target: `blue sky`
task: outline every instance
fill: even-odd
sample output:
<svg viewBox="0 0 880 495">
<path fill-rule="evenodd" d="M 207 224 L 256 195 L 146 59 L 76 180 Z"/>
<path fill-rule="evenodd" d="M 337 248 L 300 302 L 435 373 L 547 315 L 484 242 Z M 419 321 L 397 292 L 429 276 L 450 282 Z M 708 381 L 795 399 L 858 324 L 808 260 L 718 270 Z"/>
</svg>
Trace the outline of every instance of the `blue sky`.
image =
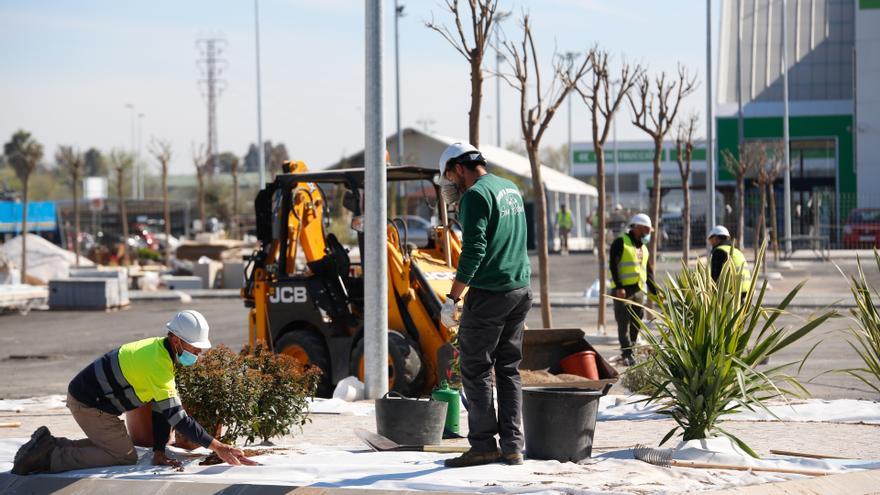
<svg viewBox="0 0 880 495">
<path fill-rule="evenodd" d="M 254 25 L 252 0 L 120 1 L 0 0 L 0 137 L 5 141 L 18 127 L 31 131 L 51 155 L 59 144 L 108 149 L 130 146 L 130 113 L 124 104 L 133 103 L 142 117 L 143 152 L 151 135 L 169 139 L 175 147 L 171 173 L 191 172 L 190 144 L 206 141 L 206 106 L 199 90 L 196 39 L 220 35 L 227 40 L 226 88 L 218 103 L 219 149 L 243 155 L 256 137 Z M 263 138 L 285 142 L 292 157 L 321 168 L 363 147 L 364 71 L 364 2 L 360 0 L 260 0 L 263 96 Z M 650 72 L 671 71 L 679 61 L 700 75 L 701 88 L 689 99 L 686 110 L 705 110 L 705 1 L 689 0 L 501 0 L 501 8 L 516 14 L 503 24 L 508 38 L 519 39 L 518 18 L 524 10 L 531 15 L 539 51 L 547 61 L 554 51 L 583 51 L 597 42 L 616 56 L 647 64 Z M 417 126 L 419 121 L 431 121 L 431 131 L 466 138 L 469 97 L 468 65 L 438 34 L 424 27 L 425 20 L 450 21 L 439 0 L 400 0 L 408 14 L 400 20 L 402 125 Z M 394 132 L 393 0 L 385 0 L 385 133 Z M 506 143 L 519 138 L 518 100 L 513 90 L 502 84 L 502 141 Z M 484 88 L 482 142 L 495 144 L 495 81 L 488 76 Z M 577 99 L 573 102 L 574 140 L 588 140 L 587 108 Z M 557 116 L 543 143 L 555 146 L 566 141 L 567 119 L 564 111 Z M 644 135 L 620 119 L 620 139 L 644 139 Z M 713 28 L 717 39 L 717 1 Z"/>
</svg>

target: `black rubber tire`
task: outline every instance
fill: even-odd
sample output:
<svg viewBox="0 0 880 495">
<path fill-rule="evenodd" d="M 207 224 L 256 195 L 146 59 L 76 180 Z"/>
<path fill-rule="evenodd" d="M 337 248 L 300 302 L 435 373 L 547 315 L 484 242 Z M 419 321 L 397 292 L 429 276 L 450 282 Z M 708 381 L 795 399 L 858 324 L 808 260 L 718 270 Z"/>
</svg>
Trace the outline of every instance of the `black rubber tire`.
<svg viewBox="0 0 880 495">
<path fill-rule="evenodd" d="M 421 354 L 417 344 L 410 338 L 396 331 L 388 331 L 389 380 L 389 391 L 393 391 L 408 397 L 419 397 L 424 387 L 425 379 L 425 368 Z M 363 381 L 364 377 L 361 368 L 361 361 L 364 354 L 364 342 L 362 336 L 353 348 L 349 364 L 350 373 Z"/>
<path fill-rule="evenodd" d="M 308 357 L 308 362 L 303 364 L 319 368 L 322 374 L 318 386 L 316 396 L 323 398 L 330 398 L 333 392 L 331 363 L 328 351 L 322 336 L 311 330 L 299 330 L 286 331 L 278 340 L 275 345 L 276 354 L 292 354 L 285 351 L 295 347 L 300 348 Z"/>
</svg>

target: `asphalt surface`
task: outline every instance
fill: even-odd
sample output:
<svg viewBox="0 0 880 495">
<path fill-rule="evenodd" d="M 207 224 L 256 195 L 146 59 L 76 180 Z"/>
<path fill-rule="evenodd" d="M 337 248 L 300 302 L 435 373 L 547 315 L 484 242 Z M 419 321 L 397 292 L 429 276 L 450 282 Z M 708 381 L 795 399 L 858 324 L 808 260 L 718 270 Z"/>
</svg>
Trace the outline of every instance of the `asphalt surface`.
<svg viewBox="0 0 880 495">
<path fill-rule="evenodd" d="M 211 341 L 239 350 L 247 338 L 246 309 L 237 298 L 223 299 L 194 299 L 190 304 L 173 301 L 136 301 L 127 309 L 110 312 L 33 311 L 27 315 L 9 314 L 0 317 L 0 398 L 16 398 L 65 393 L 68 382 L 77 372 L 100 355 L 126 342 L 166 333 L 164 323 L 178 310 L 189 308 L 204 312 L 211 325 Z M 846 342 L 846 330 L 853 323 L 847 318 L 837 318 L 819 328 L 805 340 L 792 346 L 776 357 L 772 365 L 803 357 L 817 341 L 822 341 L 798 377 L 805 381 L 829 370 L 860 366 L 859 358 Z M 830 300 L 848 298 L 846 281 L 832 264 L 797 262 L 795 268 L 784 272 L 784 280 L 773 282 L 772 292 L 780 294 L 801 280 L 808 280 L 803 293 L 818 295 Z M 584 253 L 567 256 L 550 256 L 551 291 L 572 293 L 583 292 L 597 277 L 596 257 Z M 606 313 L 607 335 L 602 335 L 596 330 L 597 310 L 593 308 L 553 308 L 553 328 L 584 328 L 590 339 L 607 358 L 616 354 L 616 329 L 610 309 Z M 841 374 L 824 374 L 806 386 L 815 396 L 825 398 L 877 398 L 855 379 Z M 781 324 L 791 326 L 810 317 L 810 311 L 797 310 L 781 319 Z M 526 320 L 529 328 L 542 328 L 540 308 L 534 307 Z M 675 270 L 676 262 L 662 262 L 658 271 Z M 848 270 L 855 266 L 854 262 L 842 262 L 843 269 Z M 533 277 L 533 288 L 537 294 L 538 278 Z M 872 273 L 872 280 L 880 279 Z"/>
</svg>

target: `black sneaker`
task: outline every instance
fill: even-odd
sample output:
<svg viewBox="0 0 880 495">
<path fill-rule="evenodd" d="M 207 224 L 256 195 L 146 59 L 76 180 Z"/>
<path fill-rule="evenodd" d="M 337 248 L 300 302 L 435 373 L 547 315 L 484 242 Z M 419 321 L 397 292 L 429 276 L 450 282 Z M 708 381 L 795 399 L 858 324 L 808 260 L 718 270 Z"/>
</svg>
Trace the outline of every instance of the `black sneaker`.
<svg viewBox="0 0 880 495">
<path fill-rule="evenodd" d="M 55 446 L 55 442 L 47 427 L 41 426 L 32 434 L 31 439 L 18 450 L 14 458 L 12 474 L 23 475 L 49 471 L 50 455 Z"/>
<path fill-rule="evenodd" d="M 633 366 L 637 363 L 636 362 L 633 356 L 629 355 L 630 356 L 624 356 L 622 360 L 623 365 L 628 367 Z"/>
<path fill-rule="evenodd" d="M 502 454 L 502 459 L 506 464 L 511 465 L 522 465 L 524 461 L 523 454 L 518 452 L 512 453 Z"/>
<path fill-rule="evenodd" d="M 444 460 L 444 467 L 453 468 L 464 467 L 489 464 L 497 462 L 501 459 L 501 455 L 497 450 L 488 452 L 477 452 L 473 450 L 469 450 L 460 456 L 455 458 Z"/>
</svg>

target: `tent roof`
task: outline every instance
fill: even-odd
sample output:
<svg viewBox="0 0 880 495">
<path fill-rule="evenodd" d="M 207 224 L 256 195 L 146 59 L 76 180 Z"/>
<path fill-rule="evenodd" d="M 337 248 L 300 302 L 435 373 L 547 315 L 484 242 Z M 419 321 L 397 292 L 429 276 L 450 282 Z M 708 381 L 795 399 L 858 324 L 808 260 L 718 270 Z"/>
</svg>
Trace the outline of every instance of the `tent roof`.
<svg viewBox="0 0 880 495">
<path fill-rule="evenodd" d="M 491 166 L 498 167 L 518 176 L 531 180 L 532 176 L 530 163 L 527 157 L 503 148 L 487 145 L 482 145 L 478 148 Z M 591 185 L 546 166 L 541 165 L 541 171 L 543 182 L 547 190 L 562 193 L 574 194 L 598 197 L 597 189 Z M 441 142 L 447 146 L 453 143 L 467 141 L 410 128 L 403 131 L 418 133 Z"/>
</svg>

